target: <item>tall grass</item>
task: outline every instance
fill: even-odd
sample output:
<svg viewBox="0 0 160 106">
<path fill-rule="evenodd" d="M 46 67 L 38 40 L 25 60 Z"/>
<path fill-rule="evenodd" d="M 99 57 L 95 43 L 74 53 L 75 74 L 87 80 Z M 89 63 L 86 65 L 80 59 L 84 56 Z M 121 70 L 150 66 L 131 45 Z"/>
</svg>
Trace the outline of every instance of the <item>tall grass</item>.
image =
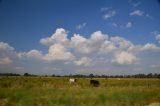
<svg viewBox="0 0 160 106">
<path fill-rule="evenodd" d="M 96 79 L 100 81 L 100 87 L 94 87 L 90 86 L 89 82 L 90 78 L 80 78 L 76 84 L 72 85 L 69 84 L 68 79 L 69 78 L 65 78 L 39 77 L 0 77 L 0 106 L 55 106 L 135 106 L 133 105 L 140 106 L 144 106 L 153 102 L 160 102 L 160 80 L 158 79 L 123 79 L 119 80 L 115 79 L 110 79 L 98 78 Z"/>
</svg>

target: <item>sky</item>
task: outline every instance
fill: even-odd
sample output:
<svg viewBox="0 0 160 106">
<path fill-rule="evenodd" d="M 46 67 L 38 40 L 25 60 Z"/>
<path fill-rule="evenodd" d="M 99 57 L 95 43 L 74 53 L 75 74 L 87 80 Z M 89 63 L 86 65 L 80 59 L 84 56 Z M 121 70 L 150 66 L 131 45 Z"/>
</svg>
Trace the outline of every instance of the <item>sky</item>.
<svg viewBox="0 0 160 106">
<path fill-rule="evenodd" d="M 45 74 L 49 75 L 56 74 L 60 75 L 79 74 L 96 74 L 100 75 L 104 74 L 111 75 L 120 75 L 144 73 L 144 74 L 151 73 L 160 73 L 160 0 L 0 0 L 0 73 L 17 73 L 21 74 L 26 73 L 42 75 Z"/>
</svg>

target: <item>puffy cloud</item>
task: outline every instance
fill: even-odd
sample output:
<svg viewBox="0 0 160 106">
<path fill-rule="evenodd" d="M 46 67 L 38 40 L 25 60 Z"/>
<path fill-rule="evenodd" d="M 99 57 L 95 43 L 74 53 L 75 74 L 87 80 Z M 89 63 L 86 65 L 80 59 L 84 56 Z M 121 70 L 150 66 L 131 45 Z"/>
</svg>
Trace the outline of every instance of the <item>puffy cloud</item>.
<svg viewBox="0 0 160 106">
<path fill-rule="evenodd" d="M 154 44 L 150 43 L 149 43 L 142 45 L 133 44 L 132 42 L 122 37 L 118 36 L 114 36 L 110 37 L 106 34 L 102 33 L 101 31 L 97 31 L 92 33 L 89 38 L 85 38 L 84 36 L 78 34 L 74 34 L 69 40 L 67 37 L 67 32 L 66 30 L 62 28 L 58 28 L 52 36 L 47 38 L 41 38 L 45 41 L 43 43 L 48 46 L 48 51 L 47 53 L 34 49 L 27 52 L 18 52 L 12 47 L 8 44 L 3 42 L 0 42 L 0 65 L 1 65 L 0 69 L 4 68 L 5 66 L 11 68 L 9 69 L 13 69 L 17 70 L 19 69 L 14 67 L 23 67 L 23 71 L 30 70 L 43 70 L 40 72 L 44 72 L 43 67 L 48 67 L 49 69 L 47 71 L 52 68 L 52 71 L 50 70 L 50 73 L 54 73 L 52 72 L 54 67 L 59 68 L 61 68 L 61 72 L 63 73 L 63 70 L 71 70 L 72 67 L 75 71 L 82 68 L 88 70 L 92 69 L 99 70 L 105 70 L 107 66 L 111 68 L 107 69 L 110 70 L 114 68 L 116 70 L 120 70 L 119 68 L 115 68 L 119 66 L 114 64 L 120 64 L 122 68 L 123 67 L 129 67 L 125 64 L 132 64 L 137 65 L 133 63 L 135 63 L 139 60 L 141 60 L 141 57 L 144 52 L 151 52 L 144 54 L 147 55 L 152 54 L 152 52 L 157 53 L 157 55 L 160 51 L 160 47 Z M 63 66 L 64 67 L 60 67 L 58 66 Z M 10 64 L 12 65 L 7 65 Z"/>
<path fill-rule="evenodd" d="M 88 40 L 82 36 L 78 34 L 74 34 L 73 38 L 72 36 L 71 39 L 71 45 L 75 50 L 76 52 L 81 53 L 91 53 L 92 49 L 93 48 L 90 48 L 88 44 Z"/>
<path fill-rule="evenodd" d="M 51 46 L 50 45 L 48 52 L 49 53 L 44 56 L 44 60 L 51 61 L 67 61 L 75 59 L 74 58 L 74 56 L 71 52 L 67 51 L 67 50 L 63 45 L 59 44 L 55 44 Z"/>
<path fill-rule="evenodd" d="M 100 41 L 104 41 L 104 40 L 108 39 L 108 35 L 107 34 L 103 34 L 101 31 L 97 31 L 92 34 L 90 39 L 94 42 Z"/>
<path fill-rule="evenodd" d="M 34 49 L 32 50 L 31 50 L 27 52 L 20 52 L 16 54 L 18 58 L 23 60 L 28 59 L 32 59 L 33 60 L 34 59 L 43 60 L 43 56 L 44 57 L 41 51 Z"/>
<path fill-rule="evenodd" d="M 77 45 L 85 43 L 87 40 L 87 39 L 82 36 L 78 34 L 74 34 L 73 38 L 72 36 L 71 38 L 71 42 L 73 45 Z"/>
<path fill-rule="evenodd" d="M 92 65 L 91 62 L 92 60 L 90 58 L 86 57 L 82 57 L 82 58 L 74 62 L 76 65 L 81 66 L 91 66 Z"/>
<path fill-rule="evenodd" d="M 156 46 L 157 45 L 150 43 L 148 43 L 144 45 L 133 45 L 129 47 L 127 51 L 136 53 L 145 52 L 160 52 L 160 47 Z"/>
<path fill-rule="evenodd" d="M 154 35 L 156 40 L 160 43 L 160 32 L 156 31 L 150 33 Z"/>
<path fill-rule="evenodd" d="M 160 42 L 160 33 L 156 32 L 158 33 L 155 33 L 155 37 L 159 44 Z"/>
<path fill-rule="evenodd" d="M 113 42 L 109 41 L 105 41 L 101 46 L 100 48 L 100 52 L 105 53 L 107 53 L 115 51 L 117 48 L 115 44 Z"/>
<path fill-rule="evenodd" d="M 6 57 L 4 58 L 0 58 L 0 65 L 8 65 L 12 63 L 12 60 L 10 58 Z"/>
<path fill-rule="evenodd" d="M 42 53 L 40 51 L 36 50 L 32 50 L 28 52 L 27 55 L 29 57 L 37 58 L 41 58 L 42 57 Z"/>
<path fill-rule="evenodd" d="M 62 28 L 58 28 L 52 36 L 50 37 L 40 39 L 40 43 L 46 45 L 48 45 L 49 46 L 54 44 L 57 43 L 67 44 L 68 39 L 67 38 L 67 31 L 66 30 Z"/>
<path fill-rule="evenodd" d="M 136 10 L 132 12 L 131 11 L 130 16 L 143 16 L 144 14 L 144 12 L 140 10 Z"/>
<path fill-rule="evenodd" d="M 6 43 L 2 42 L 0 42 L 0 50 L 6 50 L 13 51 L 14 49 L 14 48 L 10 46 Z"/>
<path fill-rule="evenodd" d="M 70 43 L 72 47 L 73 47 L 76 52 L 83 54 L 87 54 L 92 53 L 99 50 L 99 48 L 104 41 L 108 39 L 108 35 L 107 34 L 103 34 L 101 31 L 97 31 L 93 33 L 92 33 L 90 38 L 88 39 L 87 39 L 82 36 L 78 34 L 74 34 L 73 38 L 72 36 L 71 39 L 71 43 Z"/>
<path fill-rule="evenodd" d="M 15 60 L 17 57 L 16 53 L 14 48 L 7 43 L 1 42 L 0 43 L 0 64 L 3 65 L 7 65 L 12 63 L 14 58 Z"/>
<path fill-rule="evenodd" d="M 108 35 L 107 34 L 103 34 L 101 31 L 97 31 L 93 33 L 92 32 L 90 39 L 89 38 L 89 43 L 92 48 L 92 52 L 98 52 L 102 44 L 107 40 L 108 40 Z"/>
<path fill-rule="evenodd" d="M 86 25 L 86 23 L 83 23 L 76 26 L 77 31 L 78 30 L 84 28 Z"/>
<path fill-rule="evenodd" d="M 111 42 L 113 42 L 116 46 L 117 47 L 120 49 L 127 49 L 134 44 L 131 43 L 131 42 L 121 37 L 115 36 L 117 37 L 112 37 L 110 38 Z"/>
<path fill-rule="evenodd" d="M 126 25 L 126 28 L 131 28 L 132 26 L 132 22 L 128 22 Z"/>
<path fill-rule="evenodd" d="M 157 34 L 156 37 L 156 41 L 157 39 L 160 44 L 160 34 Z"/>
<path fill-rule="evenodd" d="M 131 53 L 123 51 L 119 53 L 116 53 L 114 58 L 113 61 L 114 62 L 120 64 L 131 64 L 135 62 L 136 62 L 137 59 L 136 56 Z"/>
<path fill-rule="evenodd" d="M 160 51 L 160 48 L 155 45 L 155 44 L 148 43 L 144 45 L 141 49 L 143 51 L 152 51 L 153 52 Z"/>
</svg>

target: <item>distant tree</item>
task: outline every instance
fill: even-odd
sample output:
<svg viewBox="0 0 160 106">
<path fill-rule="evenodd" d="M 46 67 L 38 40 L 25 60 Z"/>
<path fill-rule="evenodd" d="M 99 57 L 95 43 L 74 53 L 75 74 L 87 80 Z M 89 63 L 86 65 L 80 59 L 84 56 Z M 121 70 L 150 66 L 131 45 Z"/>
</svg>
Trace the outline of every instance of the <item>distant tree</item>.
<svg viewBox="0 0 160 106">
<path fill-rule="evenodd" d="M 152 73 L 149 73 L 147 76 L 148 78 L 152 78 L 153 74 L 152 76 Z"/>
<path fill-rule="evenodd" d="M 52 77 L 55 77 L 57 75 L 53 74 L 52 73 Z"/>
<path fill-rule="evenodd" d="M 0 73 L 0 76 L 20 76 L 20 74 L 12 73 Z"/>
<path fill-rule="evenodd" d="M 92 78 L 95 76 L 92 74 L 90 74 L 89 77 Z"/>
<path fill-rule="evenodd" d="M 26 73 L 24 73 L 24 76 L 30 76 L 30 74 Z"/>
</svg>

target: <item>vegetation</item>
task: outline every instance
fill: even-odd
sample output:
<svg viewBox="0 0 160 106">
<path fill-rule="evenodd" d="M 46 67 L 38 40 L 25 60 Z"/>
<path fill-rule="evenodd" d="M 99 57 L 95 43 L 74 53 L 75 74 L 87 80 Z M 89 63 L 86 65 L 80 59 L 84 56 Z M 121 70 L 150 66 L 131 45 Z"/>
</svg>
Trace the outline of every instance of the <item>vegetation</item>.
<svg viewBox="0 0 160 106">
<path fill-rule="evenodd" d="M 65 76 L 57 75 L 53 75 L 55 74 L 51 75 L 44 75 L 42 76 L 49 77 L 70 77 L 85 78 L 160 78 L 160 72 L 159 74 L 157 73 L 151 74 L 153 73 L 148 73 L 150 74 L 142 74 L 128 75 L 95 75 L 91 74 L 87 75 L 83 75 L 79 74 L 73 75 L 69 74 L 71 75 L 63 75 Z M 20 74 L 12 73 L 0 73 L 0 76 L 22 76 Z M 25 72 L 23 76 L 27 76 L 38 77 L 38 75 L 37 75 L 26 73 Z"/>
<path fill-rule="evenodd" d="M 141 79 L 137 78 L 92 78 L 99 81 L 101 86 L 97 87 L 92 87 L 89 82 L 91 78 L 78 78 L 78 79 L 77 83 L 73 84 L 68 83 L 69 78 L 67 77 L 46 77 L 18 76 L 1 76 L 0 79 L 0 106 L 135 106 L 133 105 L 140 106 L 144 106 L 154 102 L 160 102 L 160 79 L 156 78 L 145 78 Z"/>
</svg>

